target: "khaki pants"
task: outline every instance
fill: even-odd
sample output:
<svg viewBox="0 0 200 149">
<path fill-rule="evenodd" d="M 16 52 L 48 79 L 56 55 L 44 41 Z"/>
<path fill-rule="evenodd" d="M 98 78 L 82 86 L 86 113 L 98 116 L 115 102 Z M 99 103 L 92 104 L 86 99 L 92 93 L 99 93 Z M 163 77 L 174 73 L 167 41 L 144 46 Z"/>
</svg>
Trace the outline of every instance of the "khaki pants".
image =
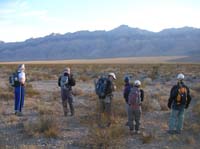
<svg viewBox="0 0 200 149">
<path fill-rule="evenodd" d="M 137 110 L 132 109 L 131 105 L 130 107 L 129 105 L 128 112 L 128 122 L 130 130 L 133 130 L 138 131 L 139 130 L 141 115 L 141 108 Z"/>
<path fill-rule="evenodd" d="M 99 121 L 102 122 L 102 116 L 100 116 L 104 113 L 105 113 L 107 124 L 110 124 L 111 122 L 111 110 L 112 96 L 107 96 L 104 98 L 100 98 L 99 101 L 100 101 L 99 104 L 99 109 L 100 107 L 99 112 L 100 110 L 99 117 Z"/>
</svg>

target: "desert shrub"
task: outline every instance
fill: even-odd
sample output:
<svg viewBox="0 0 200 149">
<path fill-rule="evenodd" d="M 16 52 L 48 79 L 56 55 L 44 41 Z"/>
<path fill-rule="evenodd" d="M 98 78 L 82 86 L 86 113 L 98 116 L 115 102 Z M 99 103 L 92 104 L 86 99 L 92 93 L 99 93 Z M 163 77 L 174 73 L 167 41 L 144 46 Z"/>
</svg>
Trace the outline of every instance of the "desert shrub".
<svg viewBox="0 0 200 149">
<path fill-rule="evenodd" d="M 119 125 L 115 125 L 108 128 L 102 129 L 98 127 L 94 127 L 90 128 L 88 136 L 87 136 L 81 144 L 84 144 L 86 146 L 90 146 L 92 148 L 100 148 L 119 147 L 118 145 L 120 142 L 122 137 L 126 135 L 126 131 L 125 128 L 124 128 Z"/>
<path fill-rule="evenodd" d="M 193 136 L 187 136 L 187 138 L 185 140 L 186 143 L 192 145 L 196 143 L 196 142 Z"/>
<path fill-rule="evenodd" d="M 15 93 L 6 91 L 4 92 L 0 92 L 0 99 L 6 101 L 15 99 L 14 98 L 14 94 Z"/>
<path fill-rule="evenodd" d="M 79 96 L 84 95 L 84 91 L 80 88 L 76 88 L 76 86 L 73 90 L 73 95 L 75 96 Z"/>
<path fill-rule="evenodd" d="M 119 100 L 113 100 L 112 105 L 112 107 L 113 113 L 115 117 L 119 117 L 122 118 L 127 117 L 125 106 L 125 102 L 122 98 L 122 100 L 117 99 Z"/>
<path fill-rule="evenodd" d="M 32 84 L 28 83 L 27 82 L 25 89 L 26 96 L 31 97 L 37 96 L 40 95 L 39 91 L 37 91 L 37 90 L 33 88 Z"/>
<path fill-rule="evenodd" d="M 54 112 L 53 108 L 48 106 L 43 103 L 44 104 L 39 104 L 38 107 L 38 111 L 40 115 L 44 115 L 47 114 L 45 115 L 52 114 L 53 114 L 53 110 Z"/>
<path fill-rule="evenodd" d="M 148 144 L 152 142 L 154 139 L 155 141 L 155 135 L 154 137 L 153 133 L 142 133 L 141 138 L 143 144 Z"/>
<path fill-rule="evenodd" d="M 198 103 L 193 107 L 192 111 L 193 109 L 193 112 L 198 116 L 196 117 L 200 117 L 200 103 Z"/>
<path fill-rule="evenodd" d="M 152 80 L 154 80 L 158 78 L 159 72 L 159 66 L 153 66 L 152 70 L 149 76 Z"/>
<path fill-rule="evenodd" d="M 198 83 L 194 85 L 193 88 L 196 92 L 200 92 L 200 83 Z"/>
<path fill-rule="evenodd" d="M 54 137 L 53 138 L 58 136 L 60 131 L 59 132 L 59 128 L 55 118 L 51 116 L 40 116 L 39 118 L 34 121 L 29 121 L 24 123 L 24 129 L 27 135 L 32 136 L 44 135 L 46 137 L 50 138 Z"/>
</svg>

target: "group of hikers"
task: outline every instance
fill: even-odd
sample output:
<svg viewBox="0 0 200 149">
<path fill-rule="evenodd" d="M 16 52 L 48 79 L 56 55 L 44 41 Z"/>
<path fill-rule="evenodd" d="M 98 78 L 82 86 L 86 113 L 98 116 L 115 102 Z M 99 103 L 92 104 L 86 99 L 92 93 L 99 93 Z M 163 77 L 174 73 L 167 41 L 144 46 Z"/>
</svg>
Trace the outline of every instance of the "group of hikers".
<svg viewBox="0 0 200 149">
<path fill-rule="evenodd" d="M 168 101 L 167 106 L 171 111 L 169 119 L 169 128 L 167 132 L 170 134 L 180 134 L 183 128 L 184 118 L 184 112 L 189 106 L 191 99 L 189 88 L 184 84 L 184 75 L 181 73 L 177 75 L 177 84 L 172 87 Z M 144 91 L 141 87 L 141 80 L 135 80 L 130 76 L 124 76 L 124 86 L 123 95 L 125 102 L 125 110 L 127 114 L 127 121 L 125 125 L 129 127 L 131 135 L 132 133 L 140 134 L 140 129 L 142 109 L 142 103 L 144 100 Z M 95 81 L 95 91 L 99 99 L 99 121 L 101 122 L 102 118 L 102 114 L 105 114 L 106 118 L 106 127 L 109 127 L 111 125 L 111 121 L 112 109 L 111 109 L 113 97 L 113 92 L 117 89 L 113 81 L 117 79 L 115 73 L 111 72 L 107 75 L 103 75 L 99 77 L 97 81 Z M 70 111 L 70 116 L 73 116 L 75 113 L 73 102 L 73 96 L 72 87 L 76 85 L 76 82 L 71 72 L 69 67 L 66 67 L 58 78 L 58 85 L 61 89 L 61 94 L 64 116 L 68 116 L 68 104 Z M 15 101 L 14 108 L 16 116 L 22 116 L 22 109 L 24 104 L 25 86 L 26 77 L 25 72 L 25 65 L 21 63 L 18 67 L 17 72 L 13 73 L 9 78 L 9 82 L 14 87 Z M 102 127 L 101 123 L 99 126 Z"/>
</svg>

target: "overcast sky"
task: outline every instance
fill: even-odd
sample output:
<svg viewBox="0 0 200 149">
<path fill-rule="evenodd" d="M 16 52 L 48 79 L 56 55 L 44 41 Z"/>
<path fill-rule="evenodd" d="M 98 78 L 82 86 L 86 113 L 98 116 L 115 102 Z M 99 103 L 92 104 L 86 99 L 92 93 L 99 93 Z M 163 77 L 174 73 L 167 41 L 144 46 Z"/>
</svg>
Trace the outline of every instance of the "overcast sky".
<svg viewBox="0 0 200 149">
<path fill-rule="evenodd" d="M 52 33 L 59 33 L 63 34 L 69 32 L 73 32 L 81 30 L 88 30 L 92 31 L 97 30 L 110 30 L 124 24 L 130 26 L 157 32 L 166 28 L 190 26 L 193 27 L 200 28 L 200 0 L 0 0 L 0 40 L 5 42 L 22 41 L 31 38 L 42 37 Z"/>
</svg>

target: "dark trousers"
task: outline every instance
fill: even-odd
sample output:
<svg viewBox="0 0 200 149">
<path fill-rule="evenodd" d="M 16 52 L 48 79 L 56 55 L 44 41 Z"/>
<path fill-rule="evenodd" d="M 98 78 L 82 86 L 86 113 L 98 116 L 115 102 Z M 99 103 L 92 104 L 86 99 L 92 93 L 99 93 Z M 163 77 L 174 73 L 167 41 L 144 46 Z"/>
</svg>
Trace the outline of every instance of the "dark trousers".
<svg viewBox="0 0 200 149">
<path fill-rule="evenodd" d="M 73 99 L 72 91 L 71 90 L 61 89 L 62 104 L 63 106 L 64 115 L 66 116 L 68 112 L 68 103 L 69 105 L 70 111 L 73 116 L 74 112 Z"/>
</svg>

